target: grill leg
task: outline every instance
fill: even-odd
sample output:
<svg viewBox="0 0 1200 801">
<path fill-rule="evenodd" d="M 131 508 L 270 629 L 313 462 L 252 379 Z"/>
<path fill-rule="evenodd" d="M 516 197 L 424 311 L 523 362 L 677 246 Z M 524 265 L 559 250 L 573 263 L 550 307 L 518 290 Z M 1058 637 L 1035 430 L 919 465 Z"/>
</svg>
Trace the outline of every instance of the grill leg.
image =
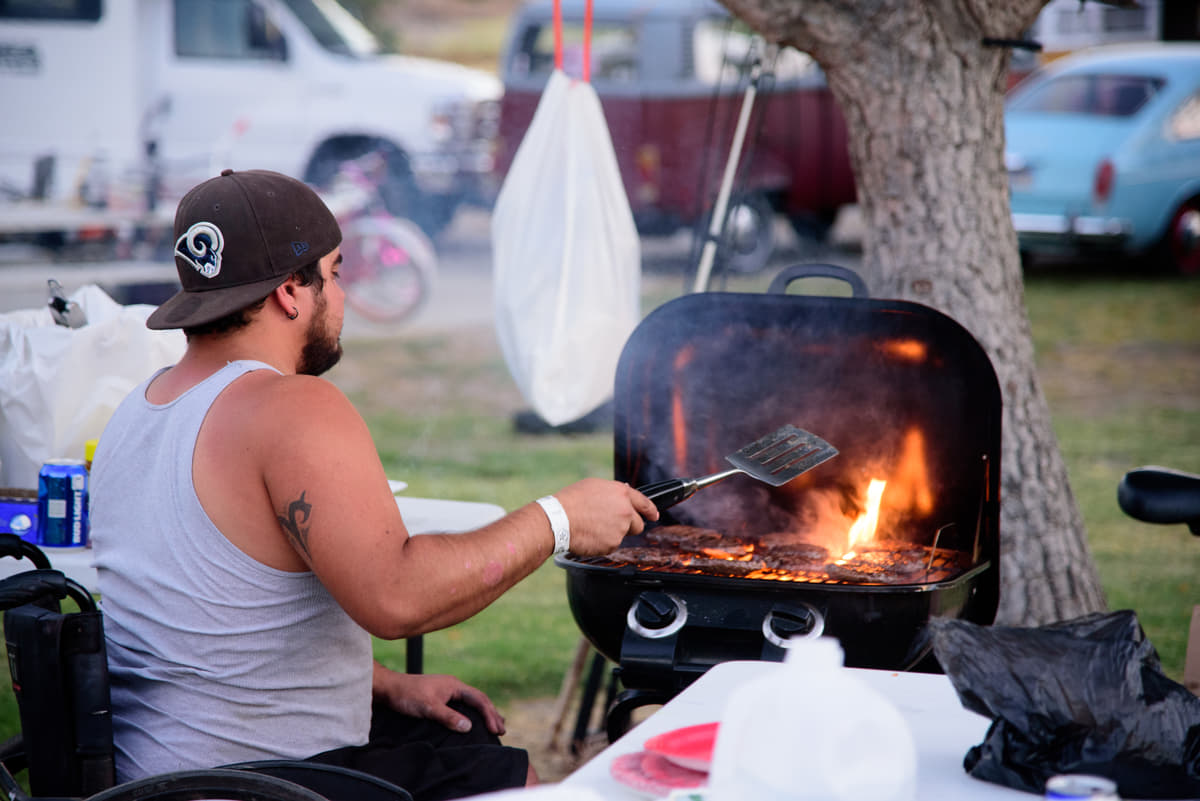
<svg viewBox="0 0 1200 801">
<path fill-rule="evenodd" d="M 570 752 L 573 756 L 578 755 L 586 741 L 591 718 L 605 664 L 605 658 L 598 652 L 593 654 L 582 696 L 573 736 L 570 745 Z"/>
<path fill-rule="evenodd" d="M 572 662 L 564 676 L 555 705 L 554 721 L 548 745 L 551 750 L 558 750 L 559 736 L 565 724 L 571 702 L 580 682 L 588 654 L 592 651 L 586 638 L 580 637 Z"/>
<path fill-rule="evenodd" d="M 418 635 L 407 638 L 405 642 L 406 672 L 410 674 L 421 674 L 423 671 L 423 635 Z"/>
</svg>

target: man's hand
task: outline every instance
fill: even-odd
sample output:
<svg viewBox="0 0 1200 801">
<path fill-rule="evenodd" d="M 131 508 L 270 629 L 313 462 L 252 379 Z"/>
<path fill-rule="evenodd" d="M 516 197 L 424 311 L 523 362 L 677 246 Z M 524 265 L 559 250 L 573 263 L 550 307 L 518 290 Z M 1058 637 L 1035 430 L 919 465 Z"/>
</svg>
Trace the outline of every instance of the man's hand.
<svg viewBox="0 0 1200 801">
<path fill-rule="evenodd" d="M 449 702 L 459 700 L 477 708 L 482 713 L 490 733 L 497 735 L 505 734 L 505 721 L 489 698 L 481 691 L 450 675 L 414 675 L 393 671 L 376 662 L 373 675 L 373 697 L 385 701 L 394 709 L 404 715 L 438 721 L 453 731 L 468 732 L 472 722 L 449 706 Z"/>
<path fill-rule="evenodd" d="M 640 533 L 644 528 L 645 520 L 658 520 L 659 514 L 653 503 L 638 491 L 621 482 L 590 478 L 575 483 L 555 493 L 567 514 L 571 535 L 571 552 L 583 556 L 606 554 L 617 548 L 626 535 Z"/>
</svg>

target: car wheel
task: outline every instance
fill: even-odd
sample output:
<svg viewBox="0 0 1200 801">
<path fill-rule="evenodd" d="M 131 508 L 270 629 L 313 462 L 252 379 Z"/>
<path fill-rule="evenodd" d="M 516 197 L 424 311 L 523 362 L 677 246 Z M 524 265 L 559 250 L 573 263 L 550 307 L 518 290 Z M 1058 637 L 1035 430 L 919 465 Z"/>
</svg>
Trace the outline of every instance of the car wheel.
<svg viewBox="0 0 1200 801">
<path fill-rule="evenodd" d="M 732 198 L 728 212 L 722 252 L 725 256 L 725 264 L 729 271 L 746 274 L 758 272 L 765 268 L 774 250 L 775 243 L 774 224 L 774 210 L 765 195 L 757 193 Z"/>
<path fill-rule="evenodd" d="M 1180 206 L 1172 217 L 1163 241 L 1163 251 L 1169 265 L 1177 274 L 1189 276 L 1200 276 L 1200 198 L 1192 198 Z"/>
</svg>

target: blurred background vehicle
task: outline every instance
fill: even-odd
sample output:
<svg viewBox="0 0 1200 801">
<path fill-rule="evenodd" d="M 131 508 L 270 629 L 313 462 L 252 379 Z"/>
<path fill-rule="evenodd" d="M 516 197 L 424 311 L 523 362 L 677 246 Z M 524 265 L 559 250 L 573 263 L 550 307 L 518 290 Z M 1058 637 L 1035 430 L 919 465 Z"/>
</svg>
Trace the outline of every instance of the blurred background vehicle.
<svg viewBox="0 0 1200 801">
<path fill-rule="evenodd" d="M 595 4 L 591 42 L 590 79 L 601 101 L 636 224 L 642 234 L 667 235 L 681 228 L 706 223 L 730 149 L 736 121 L 757 50 L 754 39 L 713 0 L 614 0 Z M 760 85 L 730 203 L 730 225 L 734 230 L 728 266 L 745 273 L 763 268 L 774 246 L 773 215 L 783 213 L 803 236 L 822 238 L 842 206 L 856 199 L 846 144 L 845 123 L 819 68 L 807 55 L 786 48 L 762 66 L 773 75 Z M 553 5 L 549 0 L 532 0 L 514 12 L 500 64 L 504 93 L 501 103 L 496 170 L 503 177 L 520 143 L 554 64 Z M 573 78 L 581 75 L 584 1 L 563 0 L 564 71 Z"/>
<path fill-rule="evenodd" d="M 1200 274 L 1200 43 L 1155 43 L 1109 45 L 1081 51 L 1051 62 L 1014 90 L 1006 105 L 1006 156 L 1013 220 L 1024 257 L 1046 254 L 1129 257 L 1146 256 L 1157 266 L 1187 274 Z"/>
<path fill-rule="evenodd" d="M 388 178 L 381 188 L 389 212 L 415 220 L 431 236 L 447 225 L 463 202 L 490 203 L 496 106 L 502 88 L 494 75 L 454 63 L 382 53 L 375 36 L 334 0 L 131 0 L 125 2 L 16 0 L 0 4 L 0 88 L 6 121 L 0 132 L 0 183 L 19 199 L 135 213 L 179 197 L 188 187 L 226 167 L 273 169 L 324 187 L 338 173 L 340 164 L 371 151 L 384 154 Z"/>
<path fill-rule="evenodd" d="M 1082 3 L 1077 0 L 1049 0 L 1030 30 L 1030 37 L 1044 45 L 1040 59 L 1047 61 L 1080 49 L 1105 44 L 1148 41 L 1184 41 L 1197 39 L 1200 34 L 1200 0 L 1139 0 L 1135 3 L 1124 0 Z"/>
</svg>

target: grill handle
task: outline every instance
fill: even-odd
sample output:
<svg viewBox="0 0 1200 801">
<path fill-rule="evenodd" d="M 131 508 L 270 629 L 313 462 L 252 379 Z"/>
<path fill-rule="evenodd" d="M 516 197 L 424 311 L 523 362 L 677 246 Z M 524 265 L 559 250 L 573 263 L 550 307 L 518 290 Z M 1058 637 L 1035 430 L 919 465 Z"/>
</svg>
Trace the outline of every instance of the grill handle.
<svg viewBox="0 0 1200 801">
<path fill-rule="evenodd" d="M 869 298 L 869 292 L 865 281 L 855 272 L 842 266 L 825 263 L 805 263 L 786 266 L 773 280 L 768 289 L 768 294 L 786 294 L 788 287 L 792 282 L 801 278 L 810 277 L 832 278 L 849 284 L 854 298 Z"/>
</svg>

